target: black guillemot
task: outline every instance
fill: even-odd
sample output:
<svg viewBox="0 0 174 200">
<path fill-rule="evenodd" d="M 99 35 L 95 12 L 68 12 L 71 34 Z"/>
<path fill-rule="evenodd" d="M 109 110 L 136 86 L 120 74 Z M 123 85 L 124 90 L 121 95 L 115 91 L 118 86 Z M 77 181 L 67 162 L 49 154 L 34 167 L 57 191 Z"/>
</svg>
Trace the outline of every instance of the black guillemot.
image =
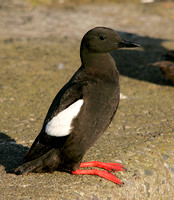
<svg viewBox="0 0 174 200">
<path fill-rule="evenodd" d="M 108 171 L 125 171 L 124 167 L 118 163 L 105 163 L 96 161 L 86 162 L 82 162 L 85 153 L 104 132 L 111 122 L 116 112 L 119 102 L 120 97 L 119 76 L 114 60 L 109 52 L 120 48 L 135 47 L 139 47 L 139 45 L 123 40 L 113 29 L 102 27 L 96 27 L 86 33 L 83 38 L 81 43 L 80 54 L 82 65 L 67 83 L 63 87 L 58 93 L 52 103 L 49 109 L 45 119 L 40 133 L 23 159 L 23 164 L 14 170 L 14 173 L 21 174 L 31 172 L 39 173 L 43 172 L 64 171 L 74 174 L 84 174 L 97 175 L 120 185 L 123 183 L 113 174 Z M 102 171 L 95 169 L 81 170 L 80 167 L 96 167 L 106 169 Z"/>
</svg>

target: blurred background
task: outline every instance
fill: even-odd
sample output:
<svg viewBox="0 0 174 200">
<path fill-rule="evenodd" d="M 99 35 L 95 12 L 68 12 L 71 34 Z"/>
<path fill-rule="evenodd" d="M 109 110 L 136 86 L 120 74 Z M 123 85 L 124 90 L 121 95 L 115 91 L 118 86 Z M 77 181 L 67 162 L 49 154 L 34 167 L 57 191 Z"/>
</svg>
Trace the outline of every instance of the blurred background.
<svg viewBox="0 0 174 200">
<path fill-rule="evenodd" d="M 174 155 L 174 103 L 174 1 L 160 0 L 65 0 L 0 0 L 0 192 L 0 199 L 91 199 L 95 200 L 102 199 L 173 199 Z M 27 176 L 18 177 L 7 172 L 21 163 L 24 155 L 40 131 L 44 118 L 53 99 L 62 86 L 68 81 L 81 64 L 79 55 L 80 43 L 83 36 L 88 30 L 97 26 L 104 26 L 116 29 L 122 38 L 140 44 L 141 49 L 125 49 L 111 52 L 120 73 L 121 101 L 116 116 L 109 128 L 96 144 L 86 153 L 84 161 L 97 160 L 108 162 L 120 162 L 129 170 L 125 173 L 117 173 L 118 177 L 126 183 L 122 189 L 109 182 L 96 177 L 82 176 L 72 176 L 65 173 L 43 174 L 31 174 Z"/>
</svg>

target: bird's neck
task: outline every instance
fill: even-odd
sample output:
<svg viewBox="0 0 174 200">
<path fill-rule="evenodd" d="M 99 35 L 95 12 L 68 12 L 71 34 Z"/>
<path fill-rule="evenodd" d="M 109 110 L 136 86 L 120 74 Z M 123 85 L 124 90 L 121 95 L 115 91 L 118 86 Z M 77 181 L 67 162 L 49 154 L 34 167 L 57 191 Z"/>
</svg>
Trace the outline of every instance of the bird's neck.
<svg viewBox="0 0 174 200">
<path fill-rule="evenodd" d="M 113 58 L 112 57 L 109 53 L 100 53 L 90 52 L 85 49 L 86 50 L 81 49 L 81 57 L 82 65 L 84 68 L 84 69 L 88 74 L 93 75 L 97 77 L 105 76 L 109 78 L 110 79 L 117 78 L 119 75 L 118 71 L 116 67 L 116 65 Z"/>
</svg>

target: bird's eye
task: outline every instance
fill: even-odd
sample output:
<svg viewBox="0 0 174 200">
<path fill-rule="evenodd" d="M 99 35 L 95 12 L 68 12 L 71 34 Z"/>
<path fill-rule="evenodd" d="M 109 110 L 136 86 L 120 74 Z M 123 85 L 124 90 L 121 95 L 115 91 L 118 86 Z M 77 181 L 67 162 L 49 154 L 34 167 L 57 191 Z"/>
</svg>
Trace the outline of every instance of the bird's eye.
<svg viewBox="0 0 174 200">
<path fill-rule="evenodd" d="M 105 36 L 100 36 L 100 40 L 104 40 L 105 38 Z"/>
</svg>

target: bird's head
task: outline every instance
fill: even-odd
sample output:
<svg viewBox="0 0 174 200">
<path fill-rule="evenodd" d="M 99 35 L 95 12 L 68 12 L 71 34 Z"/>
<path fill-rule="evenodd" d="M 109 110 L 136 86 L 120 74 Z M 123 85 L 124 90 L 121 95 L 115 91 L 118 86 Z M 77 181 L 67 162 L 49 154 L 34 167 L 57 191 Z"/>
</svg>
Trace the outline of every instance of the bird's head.
<svg viewBox="0 0 174 200">
<path fill-rule="evenodd" d="M 82 40 L 81 47 L 82 48 L 84 47 L 88 49 L 88 51 L 92 52 L 101 53 L 105 53 L 121 48 L 126 48 L 137 47 L 141 47 L 137 44 L 136 44 L 123 40 L 115 30 L 109 28 L 103 27 L 96 27 L 87 32 L 84 36 Z"/>
</svg>

